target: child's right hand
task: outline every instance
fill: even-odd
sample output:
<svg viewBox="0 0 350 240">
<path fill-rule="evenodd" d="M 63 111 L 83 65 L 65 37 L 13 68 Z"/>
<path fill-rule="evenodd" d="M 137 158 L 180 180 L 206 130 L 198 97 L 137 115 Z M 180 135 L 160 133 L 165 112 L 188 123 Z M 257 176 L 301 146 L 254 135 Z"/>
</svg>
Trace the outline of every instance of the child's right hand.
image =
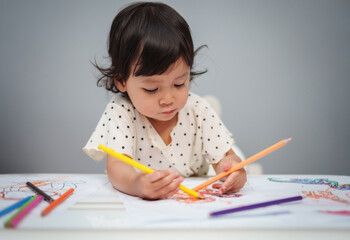
<svg viewBox="0 0 350 240">
<path fill-rule="evenodd" d="M 169 170 L 160 170 L 162 171 L 157 171 L 148 174 L 144 173 L 139 173 L 136 179 L 135 185 L 139 196 L 145 199 L 165 199 L 170 197 L 174 195 L 179 190 L 179 186 L 183 180 L 185 179 L 176 172 L 173 172 Z"/>
</svg>

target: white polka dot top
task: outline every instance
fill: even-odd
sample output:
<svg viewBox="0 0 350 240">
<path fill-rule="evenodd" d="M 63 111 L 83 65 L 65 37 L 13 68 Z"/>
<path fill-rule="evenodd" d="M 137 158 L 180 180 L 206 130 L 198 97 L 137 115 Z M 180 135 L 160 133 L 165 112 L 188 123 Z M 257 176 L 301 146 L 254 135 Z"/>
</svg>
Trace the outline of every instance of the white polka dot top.
<svg viewBox="0 0 350 240">
<path fill-rule="evenodd" d="M 171 133 L 171 143 L 167 146 L 162 139 L 145 116 L 141 115 L 134 107 L 128 98 L 121 94 L 117 94 L 108 104 L 94 132 L 83 149 L 85 153 L 95 160 L 102 160 L 106 155 L 104 152 L 98 149 L 100 143 L 120 153 L 130 156 L 135 160 L 146 166 L 156 170 L 162 170 L 169 169 L 177 172 L 184 177 L 195 176 L 202 176 L 206 174 L 208 170 L 208 164 L 216 163 L 222 159 L 231 148 L 234 142 L 232 135 L 223 124 L 215 112 L 204 99 L 190 92 L 189 97 L 185 106 L 179 112 L 177 125 L 173 129 Z"/>
</svg>

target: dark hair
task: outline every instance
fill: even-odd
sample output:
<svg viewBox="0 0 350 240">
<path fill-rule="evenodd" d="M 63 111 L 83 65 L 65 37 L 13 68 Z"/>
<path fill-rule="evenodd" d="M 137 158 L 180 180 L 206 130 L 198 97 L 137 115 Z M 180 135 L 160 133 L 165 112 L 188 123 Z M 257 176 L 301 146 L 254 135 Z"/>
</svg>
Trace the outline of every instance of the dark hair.
<svg viewBox="0 0 350 240">
<path fill-rule="evenodd" d="M 111 66 L 105 68 L 98 66 L 95 60 L 94 66 L 102 73 L 97 82 L 98 86 L 104 86 L 108 90 L 116 93 L 119 92 L 114 83 L 114 79 L 124 82 L 129 78 L 130 74 L 137 76 L 149 76 L 163 73 L 175 62 L 182 57 L 191 70 L 190 77 L 191 81 L 197 75 L 203 74 L 207 71 L 195 72 L 192 69 L 194 57 L 198 50 L 205 46 L 205 44 L 194 51 L 190 29 L 186 21 L 174 9 L 163 3 L 139 2 L 130 5 L 120 11 L 114 19 L 110 29 L 109 38 L 108 51 L 111 62 Z M 131 69 L 132 64 L 135 64 L 135 68 Z"/>
</svg>

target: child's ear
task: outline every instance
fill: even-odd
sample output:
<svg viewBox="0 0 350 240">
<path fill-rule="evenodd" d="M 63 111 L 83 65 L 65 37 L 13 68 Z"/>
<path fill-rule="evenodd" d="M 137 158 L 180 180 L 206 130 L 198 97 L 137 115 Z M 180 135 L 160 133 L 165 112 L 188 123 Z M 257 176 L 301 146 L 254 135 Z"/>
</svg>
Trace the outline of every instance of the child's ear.
<svg viewBox="0 0 350 240">
<path fill-rule="evenodd" d="M 114 79 L 114 83 L 117 88 L 120 92 L 126 92 L 126 82 L 122 81 L 118 81 L 117 79 Z"/>
</svg>

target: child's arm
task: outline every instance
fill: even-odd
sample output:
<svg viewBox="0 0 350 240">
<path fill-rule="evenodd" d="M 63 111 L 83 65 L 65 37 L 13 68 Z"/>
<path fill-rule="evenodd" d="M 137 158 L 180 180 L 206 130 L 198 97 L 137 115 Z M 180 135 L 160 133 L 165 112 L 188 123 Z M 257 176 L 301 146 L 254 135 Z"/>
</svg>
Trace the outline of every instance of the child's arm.
<svg viewBox="0 0 350 240">
<path fill-rule="evenodd" d="M 179 189 L 180 183 L 184 180 L 183 177 L 179 176 L 177 172 L 171 172 L 170 170 L 156 171 L 152 173 L 147 174 L 142 172 L 138 172 L 131 166 L 113 157 L 114 156 L 107 155 L 107 173 L 110 181 L 113 186 L 120 191 L 121 191 L 130 195 L 137 196 L 147 199 L 163 199 L 168 198 L 175 194 Z"/>
<path fill-rule="evenodd" d="M 221 184 L 214 184 L 213 187 L 219 189 L 219 194 L 227 193 L 232 192 L 237 192 L 243 187 L 247 180 L 246 172 L 244 168 L 243 168 L 238 171 L 236 171 L 232 173 L 228 176 L 220 180 L 225 182 Z M 213 164 L 213 167 L 216 173 L 218 174 L 225 171 L 229 170 L 232 166 L 239 164 L 242 160 L 236 155 L 232 149 L 227 152 L 225 157 L 218 162 L 217 164 Z"/>
</svg>

